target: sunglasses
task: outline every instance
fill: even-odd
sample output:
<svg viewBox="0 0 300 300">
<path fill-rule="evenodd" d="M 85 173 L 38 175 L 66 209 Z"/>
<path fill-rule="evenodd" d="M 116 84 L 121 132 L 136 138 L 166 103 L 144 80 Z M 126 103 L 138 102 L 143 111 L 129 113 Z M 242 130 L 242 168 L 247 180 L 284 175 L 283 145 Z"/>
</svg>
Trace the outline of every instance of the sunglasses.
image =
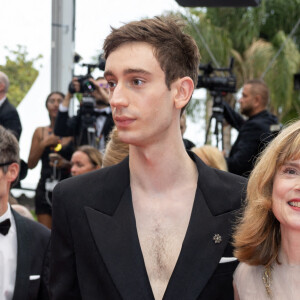
<svg viewBox="0 0 300 300">
<path fill-rule="evenodd" d="M 16 163 L 16 161 L 11 161 L 4 163 L 0 163 L 0 167 L 9 165 L 13 163 Z"/>
</svg>

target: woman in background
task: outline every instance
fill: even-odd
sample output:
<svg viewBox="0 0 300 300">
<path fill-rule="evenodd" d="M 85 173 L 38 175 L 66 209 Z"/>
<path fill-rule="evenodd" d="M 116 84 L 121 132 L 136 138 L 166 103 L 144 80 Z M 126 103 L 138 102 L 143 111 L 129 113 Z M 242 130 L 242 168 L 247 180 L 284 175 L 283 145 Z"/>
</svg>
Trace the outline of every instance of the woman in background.
<svg viewBox="0 0 300 300">
<path fill-rule="evenodd" d="M 247 201 L 244 213 L 234 235 L 235 256 L 239 259 L 240 263 L 235 272 L 234 279 L 235 299 L 245 300 L 262 299 L 295 300 L 300 298 L 300 121 L 298 121 L 283 130 L 268 146 L 263 152 L 250 176 L 247 191 Z"/>
<path fill-rule="evenodd" d="M 51 92 L 46 99 L 46 107 L 48 111 L 50 120 L 50 125 L 36 128 L 32 140 L 31 147 L 28 159 L 28 168 L 31 169 L 35 168 L 40 159 L 42 163 L 41 171 L 41 175 L 36 189 L 35 200 L 35 211 L 39 222 L 50 228 L 52 224 L 52 213 L 51 204 L 52 192 L 51 186 L 48 186 L 47 191 L 45 186 L 47 180 L 51 180 L 53 176 L 53 167 L 48 163 L 50 162 L 49 157 L 50 154 L 58 153 L 69 161 L 73 151 L 72 137 L 67 137 L 61 138 L 55 135 L 53 131 L 55 122 L 58 112 L 59 104 L 64 100 L 64 94 L 60 92 Z M 54 179 L 58 181 L 70 176 L 70 172 L 69 168 L 56 169 L 56 175 Z"/>
<path fill-rule="evenodd" d="M 87 145 L 83 145 L 78 148 L 73 154 L 71 160 L 71 175 L 74 176 L 80 175 L 97 169 L 100 169 L 102 165 L 102 155 L 99 151 L 99 150 L 91 146 Z"/>
</svg>

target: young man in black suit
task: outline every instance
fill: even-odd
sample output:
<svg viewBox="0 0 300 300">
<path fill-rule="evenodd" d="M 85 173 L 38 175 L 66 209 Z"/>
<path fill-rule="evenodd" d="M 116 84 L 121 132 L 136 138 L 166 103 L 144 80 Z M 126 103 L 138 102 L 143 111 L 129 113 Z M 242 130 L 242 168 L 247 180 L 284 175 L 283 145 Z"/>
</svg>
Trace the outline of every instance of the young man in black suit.
<svg viewBox="0 0 300 300">
<path fill-rule="evenodd" d="M 48 249 L 50 238 L 50 231 L 42 225 L 20 215 L 9 206 L 8 201 L 11 187 L 18 177 L 20 166 L 18 142 L 13 134 L 0 126 L 0 227 L 0 300 L 45 300 L 49 299 L 48 287 L 49 269 L 49 258 Z"/>
<path fill-rule="evenodd" d="M 9 86 L 9 80 L 6 74 L 0 71 L 0 125 L 1 125 L 5 128 L 12 130 L 14 134 L 17 138 L 19 140 L 22 130 L 22 128 L 20 120 L 18 113 L 16 109 L 8 100 L 6 96 Z"/>
<path fill-rule="evenodd" d="M 154 18 L 126 24 L 118 29 L 113 29 L 103 45 L 106 57 L 105 77 L 110 87 L 109 100 L 120 140 L 129 144 L 129 157 L 117 165 L 63 181 L 55 188 L 53 200 L 53 218 L 50 293 L 53 300 L 64 299 L 207 299 L 233 299 L 232 275 L 237 263 L 232 256 L 230 237 L 235 213 L 239 209 L 245 180 L 238 176 L 213 169 L 207 166 L 195 155 L 186 151 L 182 138 L 179 125 L 181 112 L 188 103 L 197 82 L 199 54 L 195 41 L 183 32 L 178 20 L 171 18 Z"/>
</svg>

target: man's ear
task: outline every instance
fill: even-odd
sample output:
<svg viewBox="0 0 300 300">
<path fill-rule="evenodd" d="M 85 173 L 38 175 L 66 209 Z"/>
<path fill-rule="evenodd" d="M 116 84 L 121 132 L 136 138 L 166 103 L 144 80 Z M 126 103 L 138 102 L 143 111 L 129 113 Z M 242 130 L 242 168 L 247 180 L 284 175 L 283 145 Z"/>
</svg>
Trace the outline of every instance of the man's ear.
<svg viewBox="0 0 300 300">
<path fill-rule="evenodd" d="M 194 90 L 194 85 L 193 80 L 189 77 L 187 76 L 179 79 L 175 82 L 176 86 L 176 93 L 174 101 L 175 101 L 175 107 L 178 109 L 180 109 L 186 106 L 188 103 L 191 97 Z"/>
<path fill-rule="evenodd" d="M 20 167 L 18 163 L 13 163 L 8 166 L 8 170 L 6 174 L 6 177 L 8 181 L 12 183 L 13 182 L 17 179 L 18 175 L 19 175 Z"/>
</svg>

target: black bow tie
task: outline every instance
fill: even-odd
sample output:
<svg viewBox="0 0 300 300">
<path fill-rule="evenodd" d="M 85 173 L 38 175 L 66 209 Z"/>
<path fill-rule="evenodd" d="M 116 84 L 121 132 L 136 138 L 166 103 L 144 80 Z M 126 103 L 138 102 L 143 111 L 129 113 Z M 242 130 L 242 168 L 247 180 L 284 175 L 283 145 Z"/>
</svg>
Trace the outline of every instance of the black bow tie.
<svg viewBox="0 0 300 300">
<path fill-rule="evenodd" d="M 0 232 L 2 235 L 6 235 L 8 232 L 10 228 L 11 224 L 10 219 L 7 219 L 2 222 L 0 222 Z"/>
<path fill-rule="evenodd" d="M 105 111 L 95 111 L 95 115 L 98 117 L 99 116 L 106 116 L 109 114 Z"/>
</svg>

